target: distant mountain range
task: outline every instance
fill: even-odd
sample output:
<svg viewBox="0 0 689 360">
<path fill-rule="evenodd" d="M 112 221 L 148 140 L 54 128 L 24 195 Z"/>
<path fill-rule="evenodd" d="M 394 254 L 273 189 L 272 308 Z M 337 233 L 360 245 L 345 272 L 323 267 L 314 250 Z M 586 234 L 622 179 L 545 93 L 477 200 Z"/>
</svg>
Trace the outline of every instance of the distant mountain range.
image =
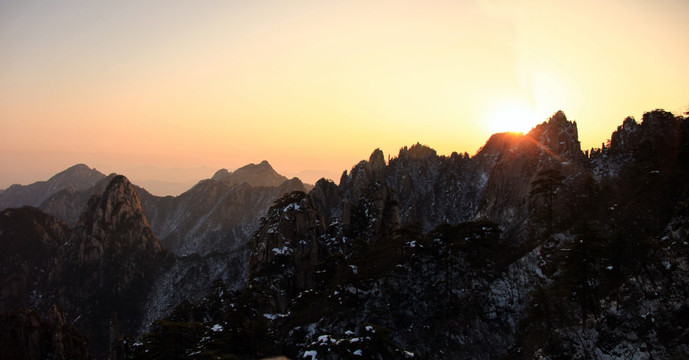
<svg viewBox="0 0 689 360">
<path fill-rule="evenodd" d="M 0 344 L 10 358 L 26 353 L 77 358 L 145 359 L 182 357 L 201 358 L 220 357 L 253 359 L 281 355 L 296 359 L 395 358 L 519 359 L 524 358 L 684 358 L 689 352 L 689 193 L 689 120 L 661 110 L 645 113 L 641 123 L 626 118 L 603 148 L 581 151 L 577 126 L 560 111 L 525 135 L 506 133 L 493 135 L 476 155 L 456 154 L 441 156 L 423 144 L 405 147 L 388 162 L 380 149 L 342 174 L 339 184 L 323 179 L 308 190 L 299 179 L 286 179 L 264 161 L 232 171 L 222 170 L 178 196 L 157 197 L 132 184 L 122 175 L 105 175 L 79 164 L 42 183 L 10 187 L 0 195 L 0 204 L 13 207 L 0 212 Z M 36 333 L 15 330 L 31 318 Z"/>
<path fill-rule="evenodd" d="M 3 191 L 0 195 L 0 209 L 23 206 L 23 205 L 38 206 L 49 197 L 59 191 L 81 191 L 94 186 L 96 182 L 106 177 L 104 174 L 83 164 L 77 164 L 55 175 L 46 181 L 41 181 L 28 185 L 13 185 Z"/>
<path fill-rule="evenodd" d="M 201 181 L 181 195 L 161 197 L 153 195 L 144 189 L 135 186 L 140 196 L 147 217 L 166 248 L 182 255 L 223 251 L 234 248 L 248 239 L 257 228 L 259 219 L 275 199 L 286 193 L 299 190 L 304 191 L 311 187 L 305 185 L 298 179 L 289 180 L 275 171 L 266 160 L 258 164 L 250 164 L 231 172 L 221 169 L 210 179 Z M 28 205 L 37 207 L 61 219 L 69 224 L 75 224 L 91 197 L 102 193 L 115 175 L 107 176 L 80 163 L 59 173 L 47 181 L 26 185 L 13 185 L 0 195 L 0 209 Z"/>
</svg>

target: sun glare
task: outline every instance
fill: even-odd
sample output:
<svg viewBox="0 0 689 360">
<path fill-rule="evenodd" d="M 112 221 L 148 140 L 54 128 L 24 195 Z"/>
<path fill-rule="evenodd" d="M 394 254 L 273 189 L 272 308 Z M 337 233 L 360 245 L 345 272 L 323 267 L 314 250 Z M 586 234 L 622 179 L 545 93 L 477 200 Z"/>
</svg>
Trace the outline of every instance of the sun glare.
<svg viewBox="0 0 689 360">
<path fill-rule="evenodd" d="M 492 134 L 502 132 L 510 132 L 527 133 L 531 128 L 537 124 L 537 119 L 533 112 L 525 105 L 517 103 L 504 103 L 492 109 L 486 120 L 486 128 Z"/>
</svg>

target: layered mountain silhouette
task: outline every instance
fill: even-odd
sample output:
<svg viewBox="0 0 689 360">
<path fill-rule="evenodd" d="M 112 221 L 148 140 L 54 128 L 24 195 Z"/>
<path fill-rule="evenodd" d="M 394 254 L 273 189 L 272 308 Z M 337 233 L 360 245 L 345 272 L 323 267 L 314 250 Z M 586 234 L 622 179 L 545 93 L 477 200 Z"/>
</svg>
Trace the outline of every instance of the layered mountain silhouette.
<svg viewBox="0 0 689 360">
<path fill-rule="evenodd" d="M 3 339 L 22 339 L 33 353 L 46 354 L 62 346 L 60 342 L 39 345 L 9 331 L 6 323 L 17 320 L 17 307 L 39 310 L 35 322 L 55 334 L 64 334 L 63 322 L 48 320 L 53 304 L 64 319 L 89 338 L 91 352 L 102 358 L 258 358 L 282 355 L 295 359 L 384 358 L 681 358 L 687 354 L 689 289 L 689 120 L 661 110 L 646 113 L 640 123 L 628 117 L 602 148 L 581 151 L 577 126 L 560 111 L 525 135 L 508 133 L 493 135 L 477 153 L 442 156 L 423 144 L 406 147 L 387 163 L 380 149 L 343 174 L 338 184 L 322 179 L 308 192 L 298 179 L 287 180 L 264 162 L 231 171 L 222 170 L 177 197 L 155 197 L 119 175 L 109 175 L 76 190 L 53 191 L 37 204 L 54 215 L 33 207 L 5 209 L 0 215 L 0 251 L 2 289 Z M 83 347 L 73 346 L 69 353 L 87 357 Z"/>
<path fill-rule="evenodd" d="M 297 178 L 289 180 L 275 172 L 267 162 L 263 162 L 259 165 L 248 165 L 225 177 L 216 174 L 210 179 L 201 181 L 189 190 L 176 197 L 157 197 L 146 193 L 142 194 L 144 208 L 154 230 L 167 248 L 180 255 L 199 254 L 203 255 L 213 252 L 222 252 L 232 250 L 242 246 L 257 229 L 260 218 L 274 200 L 291 191 L 305 191 L 304 184 Z"/>
<path fill-rule="evenodd" d="M 81 186 L 81 190 L 62 182 L 52 182 L 52 194 L 40 203 L 40 208 L 26 207 L 4 210 L 7 222 L 2 224 L 3 234 L 11 238 L 2 242 L 4 254 L 14 254 L 7 262 L 21 261 L 7 268 L 5 293 L 0 300 L 1 312 L 17 307 L 46 308 L 42 301 L 38 303 L 35 296 L 69 309 L 76 303 L 84 302 L 99 309 L 99 319 L 85 318 L 83 328 L 91 340 L 92 350 L 96 355 L 105 356 L 110 344 L 108 323 L 111 312 L 120 315 L 116 333 L 138 334 L 154 320 L 170 311 L 171 307 L 185 300 L 199 300 L 214 280 L 221 279 L 227 284 L 235 287 L 244 285 L 248 253 L 247 242 L 258 226 L 261 217 L 274 200 L 289 192 L 306 189 L 298 179 L 288 180 L 275 172 L 266 161 L 258 165 L 249 165 L 234 172 L 239 176 L 222 180 L 204 180 L 178 197 L 157 197 L 134 185 L 121 175 L 110 174 L 90 184 L 69 169 L 60 174 L 71 173 Z M 49 274 L 53 280 L 62 274 L 63 268 L 84 270 L 80 263 L 120 263 L 120 256 L 131 258 L 152 251 L 164 251 L 165 261 L 140 259 L 148 267 L 145 276 L 156 276 L 156 281 L 137 282 L 137 295 L 125 300 L 98 294 L 101 303 L 95 304 L 90 294 L 82 295 L 83 289 L 63 288 L 59 280 L 56 285 L 43 278 Z M 136 309 L 126 313 L 111 310 L 110 300 L 124 304 L 141 303 Z M 70 305 L 63 304 L 52 294 L 56 291 L 79 295 L 79 300 L 67 299 Z M 94 276 L 115 276 L 111 265 L 103 265 L 108 274 L 96 275 L 99 271 L 90 269 Z M 77 287 L 99 290 L 90 283 L 79 283 Z M 80 309 L 67 313 L 67 318 L 83 311 L 93 311 Z M 43 182 L 26 186 L 31 190 Z M 165 236 L 161 242 L 154 233 Z M 81 276 L 71 273 L 65 278 Z M 30 203 L 31 197 L 25 197 L 25 202 Z M 61 265 L 56 269 L 54 264 L 59 261 Z M 36 237 L 36 242 L 25 241 Z M 170 250 L 181 256 L 176 258 Z"/>
<path fill-rule="evenodd" d="M 25 205 L 38 206 L 44 201 L 52 195 L 60 191 L 76 192 L 84 190 L 93 186 L 100 180 L 106 177 L 104 174 L 83 164 L 77 164 L 57 174 L 46 181 L 41 181 L 28 185 L 13 185 L 1 192 L 0 193 L 0 209 L 12 207 L 19 207 Z"/>
<path fill-rule="evenodd" d="M 291 191 L 306 191 L 305 185 L 297 178 L 289 179 L 277 173 L 266 160 L 257 165 L 250 164 L 240 168 L 231 173 L 224 169 L 220 170 L 210 179 L 201 181 L 187 191 L 175 197 L 171 196 L 161 197 L 153 195 L 144 189 L 135 186 L 141 198 L 142 205 L 154 231 L 166 248 L 180 255 L 199 254 L 203 255 L 213 252 L 222 252 L 234 249 L 246 242 L 257 228 L 260 218 L 274 200 Z M 27 186 L 13 185 L 2 195 L 7 197 L 7 207 L 28 205 L 35 206 L 61 219 L 69 224 L 75 224 L 91 197 L 104 191 L 116 174 L 106 176 L 95 171 L 87 172 L 87 165 L 77 165 L 58 174 L 46 182 L 38 182 Z M 37 196 L 35 192 L 40 192 L 40 202 Z"/>
</svg>

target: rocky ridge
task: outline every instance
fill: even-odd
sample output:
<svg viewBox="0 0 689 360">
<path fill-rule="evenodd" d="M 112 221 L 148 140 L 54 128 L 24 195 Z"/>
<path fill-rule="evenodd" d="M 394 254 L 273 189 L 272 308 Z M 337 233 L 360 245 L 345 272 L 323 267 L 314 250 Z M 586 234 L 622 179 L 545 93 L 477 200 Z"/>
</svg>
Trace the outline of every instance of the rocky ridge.
<svg viewBox="0 0 689 360">
<path fill-rule="evenodd" d="M 681 358 L 689 350 L 685 345 L 689 327 L 685 321 L 688 273 L 686 208 L 689 192 L 689 120 L 659 110 L 646 114 L 635 138 L 629 136 L 624 143 L 634 149 L 615 173 L 595 172 L 601 159 L 581 152 L 574 124 L 559 113 L 526 135 L 496 134 L 476 156 L 437 157 L 431 149 L 418 145 L 400 152 L 400 157 L 385 164 L 379 150 L 344 174 L 339 185 L 321 180 L 310 194 L 294 193 L 281 199 L 270 209 L 253 241 L 247 287 L 233 292 L 214 291 L 200 302 L 175 309 L 173 315 L 157 323 L 134 350 L 135 358 L 149 358 L 145 353 L 160 350 L 161 337 L 191 323 L 199 324 L 175 350 L 193 353 L 218 352 L 247 358 L 283 355 L 295 358 L 475 358 Z M 457 202 L 468 223 L 448 224 L 406 204 L 422 204 L 413 197 L 436 192 L 428 190 L 440 182 L 464 189 L 455 174 L 480 181 Z M 436 200 L 434 209 L 442 208 L 443 202 Z M 259 337 L 261 342 L 242 341 Z"/>
<path fill-rule="evenodd" d="M 169 262 L 146 292 L 145 309 L 157 308 L 142 317 L 141 310 L 118 312 L 115 331 L 158 318 L 134 346 L 126 345 L 120 336 L 107 336 L 133 357 L 143 359 L 180 354 L 191 357 L 225 355 L 251 359 L 285 354 L 292 358 L 554 358 L 680 358 L 689 351 L 686 346 L 689 273 L 687 250 L 689 187 L 689 121 L 660 110 L 646 113 L 641 124 L 629 119 L 613 134 L 610 146 L 587 153 L 580 151 L 576 126 L 560 112 L 525 135 L 495 134 L 475 156 L 455 154 L 444 158 L 420 143 L 402 151 L 387 163 L 379 150 L 343 174 L 339 185 L 322 179 L 310 193 L 292 192 L 273 203 L 261 221 L 250 245 L 225 254 L 190 255 Z M 30 229 L 44 229 L 34 239 L 61 239 L 63 231 L 76 240 L 65 247 L 75 263 L 83 262 L 96 269 L 117 246 L 106 245 L 99 239 L 110 238 L 113 244 L 128 244 L 113 224 L 126 223 L 140 214 L 129 185 L 119 182 L 110 190 L 131 205 L 119 207 L 105 195 L 88 203 L 89 209 L 74 229 L 45 215 L 34 216 L 28 207 Z M 205 297 L 184 301 L 172 311 L 164 311 L 171 292 L 184 286 L 200 295 L 200 285 L 216 277 Z M 198 187 L 220 197 L 228 188 L 249 190 L 252 186 L 209 180 Z M 135 282 L 138 271 L 124 273 L 124 292 Z M 156 254 L 155 246 L 143 245 L 140 251 Z M 99 287 L 98 275 L 83 281 Z M 29 297 L 34 304 L 48 304 L 41 298 Z M 77 310 L 91 315 L 94 310 L 84 307 Z M 103 263 L 104 268 L 117 268 L 117 263 Z M 197 197 L 208 209 L 216 206 Z M 47 251 L 64 251 L 53 245 Z M 34 283 L 31 279 L 14 283 Z"/>
<path fill-rule="evenodd" d="M 580 148 L 576 123 L 568 121 L 563 112 L 557 112 L 546 122 L 537 126 L 526 135 L 508 133 L 494 134 L 474 157 L 455 153 L 448 157 L 436 155 L 435 150 L 420 144 L 401 149 L 398 156 L 386 163 L 382 151 L 374 151 L 369 160 L 360 162 L 349 173 L 344 171 L 339 185 L 323 180 L 319 181 L 311 192 L 314 202 L 328 223 L 335 220 L 346 222 L 348 209 L 357 206 L 365 191 L 374 186 L 389 190 L 390 201 L 396 202 L 400 225 L 419 223 L 425 231 L 443 223 L 453 224 L 473 220 L 490 220 L 498 223 L 507 231 L 519 233 L 520 238 L 524 237 L 524 222 L 528 220 L 533 206 L 529 201 L 532 184 L 543 170 L 554 169 L 562 173 L 571 188 L 577 187 L 585 179 L 587 158 Z M 380 194 L 372 197 L 381 199 Z"/>
</svg>

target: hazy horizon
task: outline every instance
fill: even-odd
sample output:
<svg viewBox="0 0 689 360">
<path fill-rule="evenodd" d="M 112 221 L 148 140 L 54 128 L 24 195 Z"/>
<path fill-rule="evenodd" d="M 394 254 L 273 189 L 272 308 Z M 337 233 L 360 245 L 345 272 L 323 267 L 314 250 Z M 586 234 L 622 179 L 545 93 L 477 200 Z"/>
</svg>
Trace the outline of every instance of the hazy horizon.
<svg viewBox="0 0 689 360">
<path fill-rule="evenodd" d="M 86 162 L 77 162 L 60 168 L 54 167 L 40 169 L 34 174 L 29 174 L 25 176 L 26 181 L 14 182 L 0 188 L 0 190 L 4 190 L 13 185 L 29 185 L 36 182 L 49 180 L 53 176 L 75 165 L 83 164 L 106 175 L 113 173 L 121 174 L 126 176 L 137 185 L 143 187 L 156 196 L 177 195 L 189 189 L 202 180 L 211 178 L 219 169 L 203 166 L 192 168 L 167 168 L 138 166 L 134 167 L 124 165 L 123 169 L 106 168 L 95 166 Z M 339 173 L 324 171 L 306 170 L 289 175 L 276 170 L 277 172 L 289 178 L 298 177 L 303 183 L 314 185 L 319 179 L 324 178 L 338 182 L 342 171 L 350 169 L 343 169 Z M 259 164 L 263 160 L 241 165 Z M 231 172 L 238 168 L 224 168 Z"/>
<path fill-rule="evenodd" d="M 281 174 L 311 183 L 321 177 L 339 179 L 339 175 L 378 148 L 394 157 L 400 148 L 421 142 L 446 155 L 456 152 L 474 154 L 495 131 L 527 130 L 560 110 L 577 123 L 583 150 L 600 146 L 628 115 L 640 120 L 643 113 L 660 107 L 679 115 L 689 108 L 689 21 L 689 1 L 599 1 L 491 0 L 411 2 L 239 2 L 211 1 L 196 3 L 162 1 L 102 3 L 72 0 L 60 2 L 7 1 L 0 4 L 0 188 L 43 180 L 75 164 L 84 163 L 104 173 L 119 172 L 136 182 L 164 181 L 189 184 L 208 177 L 220 168 L 234 169 L 266 159 Z"/>
</svg>

